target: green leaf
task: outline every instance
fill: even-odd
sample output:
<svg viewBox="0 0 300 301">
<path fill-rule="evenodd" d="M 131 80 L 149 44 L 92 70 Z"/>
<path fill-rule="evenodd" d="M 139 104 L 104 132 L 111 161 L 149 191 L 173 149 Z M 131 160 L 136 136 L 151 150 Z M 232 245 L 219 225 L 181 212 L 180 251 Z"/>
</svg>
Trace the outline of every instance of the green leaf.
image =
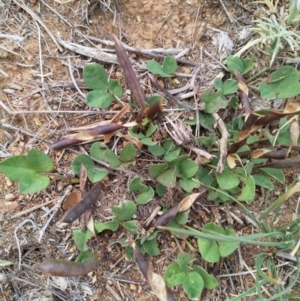
<svg viewBox="0 0 300 301">
<path fill-rule="evenodd" d="M 91 182 L 94 183 L 98 182 L 104 179 L 109 173 L 110 172 L 106 169 L 102 167 L 96 166 L 92 166 L 94 167 L 90 167 L 87 171 L 88 173 L 88 177 Z"/>
<path fill-rule="evenodd" d="M 211 184 L 214 180 L 214 178 L 208 169 L 207 169 L 202 166 L 200 166 L 196 174 L 196 175 L 200 182 L 207 185 L 211 185 Z"/>
<path fill-rule="evenodd" d="M 135 178 L 130 182 L 129 186 L 129 190 L 132 192 L 144 192 L 148 191 L 148 187 L 146 185 L 142 184 L 142 179 L 141 177 L 137 177 Z"/>
<path fill-rule="evenodd" d="M 280 183 L 284 184 L 285 182 L 285 176 L 282 170 L 281 169 L 271 168 L 261 168 L 260 170 L 266 173 L 270 176 L 274 178 L 280 182 Z"/>
<path fill-rule="evenodd" d="M 169 162 L 175 159 L 179 156 L 181 150 L 180 148 L 176 148 L 176 149 L 171 151 L 167 151 L 164 156 L 164 160 L 168 162 Z"/>
<path fill-rule="evenodd" d="M 165 171 L 166 166 L 167 168 L 167 163 L 162 163 L 160 164 L 153 164 L 149 166 L 149 173 L 150 177 L 155 178 L 156 178 Z"/>
<path fill-rule="evenodd" d="M 89 64 L 84 67 L 83 72 L 83 78 L 86 85 L 90 88 L 94 90 L 99 90 L 106 89 L 106 88 L 108 84 L 108 76 L 106 71 L 102 65 L 98 64 Z"/>
<path fill-rule="evenodd" d="M 141 138 L 140 141 L 145 145 L 152 146 L 157 144 L 158 143 L 151 140 L 153 139 L 149 138 Z"/>
<path fill-rule="evenodd" d="M 238 242 L 226 242 L 222 241 L 221 243 L 220 241 L 219 250 L 220 254 L 222 257 L 226 257 L 228 256 L 235 251 L 238 247 Z M 226 229 L 225 234 L 228 236 L 236 237 L 236 234 L 234 230 L 232 229 Z"/>
<path fill-rule="evenodd" d="M 148 149 L 151 154 L 155 156 L 161 156 L 165 154 L 165 149 L 161 146 L 158 144 L 154 144 L 156 145 L 152 145 L 148 146 Z"/>
<path fill-rule="evenodd" d="M 212 115 L 210 114 L 208 114 L 204 112 L 200 112 L 199 115 L 199 117 L 200 125 L 205 128 L 209 130 L 213 130 L 213 128 L 215 121 Z"/>
<path fill-rule="evenodd" d="M 133 257 L 134 253 L 134 249 L 130 246 L 126 246 L 125 251 L 126 256 L 130 261 Z"/>
<path fill-rule="evenodd" d="M 202 291 L 204 286 L 204 282 L 201 276 L 196 272 L 192 271 L 193 272 L 188 273 L 184 279 L 182 283 L 184 290 L 188 295 L 191 299 L 196 298 L 200 295 Z"/>
<path fill-rule="evenodd" d="M 134 160 L 137 154 L 137 150 L 136 149 L 133 145 L 134 144 L 128 143 L 122 150 L 120 154 L 120 159 L 121 157 L 122 162 L 129 162 Z"/>
<path fill-rule="evenodd" d="M 221 97 L 222 93 L 220 90 L 216 92 L 215 92 L 211 89 L 209 89 L 202 94 L 202 96 L 201 100 L 205 103 L 205 107 L 204 112 L 209 113 L 214 113 L 218 111 L 220 110 L 218 109 L 226 108 L 229 102 Z"/>
<path fill-rule="evenodd" d="M 154 74 L 159 75 L 163 77 L 171 77 L 171 75 L 165 72 L 164 71 L 162 66 L 157 62 L 153 60 L 146 63 L 146 68 L 151 72 Z"/>
<path fill-rule="evenodd" d="M 27 160 L 28 164 L 31 168 L 32 169 L 38 171 L 51 171 L 53 168 L 53 163 L 49 156 L 44 153 L 41 151 L 35 149 L 31 149 L 28 154 L 27 156 Z"/>
<path fill-rule="evenodd" d="M 45 188 L 49 185 L 50 181 L 49 177 L 47 176 L 42 175 L 36 172 L 32 171 L 33 172 L 28 173 L 19 179 L 18 187 L 20 191 L 20 193 L 25 194 L 34 193 L 41 190 Z"/>
<path fill-rule="evenodd" d="M 193 267 L 193 271 L 198 273 L 202 278 L 204 283 L 204 287 L 208 289 L 213 289 L 217 287 L 219 283 L 217 279 L 212 275 L 209 275 L 202 267 L 195 265 Z"/>
<path fill-rule="evenodd" d="M 205 147 L 209 148 L 216 142 L 216 138 L 215 134 L 211 134 L 207 137 L 205 136 L 201 136 L 196 139 L 196 141 L 200 144 L 204 145 Z"/>
<path fill-rule="evenodd" d="M 158 247 L 156 239 L 151 239 L 153 240 L 147 240 L 141 245 L 140 246 L 141 251 L 150 255 L 151 256 L 158 256 L 160 253 L 160 251 Z"/>
<path fill-rule="evenodd" d="M 189 159 L 188 159 L 180 162 L 179 166 L 180 170 L 184 177 L 188 178 L 192 178 L 196 173 L 198 169 L 198 164 L 193 161 Z"/>
<path fill-rule="evenodd" d="M 175 171 L 174 169 L 170 169 L 161 173 L 157 178 L 158 182 L 167 187 L 171 188 L 175 187 L 176 181 L 176 176 Z"/>
<path fill-rule="evenodd" d="M 176 71 L 177 67 L 177 63 L 175 59 L 171 56 L 166 56 L 163 62 L 163 66 L 162 67 L 164 72 L 168 74 L 174 73 Z"/>
<path fill-rule="evenodd" d="M 223 93 L 223 83 L 221 78 L 217 77 L 216 79 L 215 77 L 214 84 L 215 88 L 218 90 L 222 90 Z"/>
<path fill-rule="evenodd" d="M 253 202 L 255 198 L 255 183 L 254 178 L 250 175 L 249 174 L 246 180 L 244 180 L 244 186 L 242 190 L 241 195 L 237 198 L 239 199 L 237 200 L 246 201 L 249 203 Z"/>
<path fill-rule="evenodd" d="M 113 98 L 106 90 L 94 90 L 89 92 L 88 92 L 86 96 L 86 99 L 88 106 L 103 109 L 110 108 Z"/>
<path fill-rule="evenodd" d="M 8 266 L 13 264 L 14 263 L 6 260 L 1 260 L 0 258 L 0 267 L 3 267 Z"/>
<path fill-rule="evenodd" d="M 267 84 L 263 82 L 261 82 L 260 84 L 259 82 L 259 87 L 260 93 L 262 98 L 271 99 L 269 100 L 276 98 L 276 94 L 271 87 Z"/>
<path fill-rule="evenodd" d="M 92 252 L 88 250 L 80 252 L 78 256 L 76 257 L 75 262 L 82 262 L 90 258 L 92 254 Z"/>
<path fill-rule="evenodd" d="M 231 189 L 239 185 L 240 181 L 238 176 L 234 173 L 232 171 L 228 170 L 224 169 L 226 170 L 223 170 L 222 174 L 216 176 L 217 181 L 221 188 L 226 190 Z"/>
<path fill-rule="evenodd" d="M 176 214 L 175 219 L 177 223 L 183 225 L 181 224 L 186 224 L 188 222 L 188 218 L 189 212 L 191 210 L 185 210 L 187 211 L 183 211 Z"/>
<path fill-rule="evenodd" d="M 8 178 L 13 181 L 18 181 L 25 175 L 32 171 L 27 161 L 26 156 L 22 155 L 18 155 L 9 158 L 0 163 L 0 171 Z"/>
<path fill-rule="evenodd" d="M 300 90 L 299 75 L 297 70 L 291 66 L 280 66 L 276 71 L 271 74 L 271 81 L 270 85 L 274 91 L 275 90 L 278 94 L 277 97 L 282 99 L 295 96 L 299 94 Z"/>
<path fill-rule="evenodd" d="M 259 186 L 272 190 L 274 189 L 274 186 L 271 180 L 268 178 L 262 175 L 258 174 L 254 174 L 253 177 L 256 185 Z"/>
<path fill-rule="evenodd" d="M 198 188 L 199 188 L 201 184 L 199 180 L 195 179 L 189 179 L 183 178 L 179 180 L 180 185 L 185 192 L 191 193 L 193 189 Z"/>
<path fill-rule="evenodd" d="M 73 160 L 71 166 L 75 174 L 79 175 L 81 166 L 81 164 L 88 170 L 93 167 L 95 166 L 94 162 L 89 156 L 84 154 L 80 154 Z"/>
<path fill-rule="evenodd" d="M 122 87 L 119 81 L 115 79 L 110 79 L 108 83 L 108 89 L 116 96 L 120 98 L 121 96 L 122 98 L 123 92 Z"/>
<path fill-rule="evenodd" d="M 101 223 L 97 221 L 94 222 L 94 226 L 97 233 L 101 233 L 102 231 L 107 230 L 116 231 L 119 227 L 119 221 L 115 216 L 111 221 L 103 223 Z"/>
<path fill-rule="evenodd" d="M 177 262 L 180 268 L 183 272 L 188 273 L 189 269 L 188 263 L 193 259 L 193 256 L 191 254 L 185 253 L 181 253 L 178 255 Z"/>
<path fill-rule="evenodd" d="M 205 260 L 212 263 L 218 262 L 220 259 L 219 247 L 216 241 L 204 238 L 198 238 L 197 243 L 198 241 L 198 245 L 199 251 L 204 260 Z"/>
<path fill-rule="evenodd" d="M 221 227 L 215 223 L 211 222 L 210 222 L 206 224 L 205 224 L 202 229 L 204 233 L 208 232 L 206 230 L 215 232 L 221 234 L 225 235 L 225 230 Z"/>
<path fill-rule="evenodd" d="M 123 201 L 122 201 L 118 207 L 112 207 L 112 210 L 116 217 L 121 221 L 128 220 L 136 213 L 137 207 L 135 203 L 131 201 L 127 200 Z"/>
<path fill-rule="evenodd" d="M 168 152 L 172 151 L 176 149 L 176 147 L 173 141 L 174 140 L 168 139 L 166 139 L 163 144 L 164 149 Z"/>
<path fill-rule="evenodd" d="M 167 100 L 161 96 L 157 95 L 153 95 L 155 96 L 151 96 L 148 100 L 147 102 L 148 106 L 152 106 L 151 105 L 160 101 L 162 101 L 163 104 L 167 104 Z"/>
<path fill-rule="evenodd" d="M 245 59 L 230 55 L 231 56 L 227 57 L 226 63 L 228 68 L 231 73 L 234 73 L 234 71 L 238 71 L 239 73 L 244 74 L 248 72 L 253 69 L 253 63 L 251 59 Z"/>
<path fill-rule="evenodd" d="M 226 80 L 223 85 L 223 94 L 225 95 L 232 94 L 236 92 L 237 92 L 238 84 L 239 83 L 235 80 L 229 79 L 230 80 Z"/>
<path fill-rule="evenodd" d="M 154 190 L 151 188 L 153 187 L 149 187 L 148 191 L 144 192 L 143 192 L 137 197 L 136 202 L 139 204 L 145 204 L 152 200 L 154 196 Z"/>
<path fill-rule="evenodd" d="M 122 225 L 124 228 L 124 229 L 133 234 L 136 234 L 138 230 L 137 223 L 137 221 L 133 220 L 135 221 L 127 221 L 122 223 Z"/>
<path fill-rule="evenodd" d="M 91 146 L 90 151 L 90 155 L 96 159 L 103 161 L 105 161 L 104 157 L 105 151 L 106 150 L 108 149 L 106 144 L 105 144 L 101 142 L 94 142 Z"/>
<path fill-rule="evenodd" d="M 145 135 L 146 137 L 150 137 L 157 129 L 157 125 L 155 125 L 151 123 L 150 125 L 149 123 L 148 129 L 146 131 Z"/>
<path fill-rule="evenodd" d="M 179 266 L 177 262 L 172 262 L 166 269 L 164 275 L 164 279 L 166 283 L 166 285 L 170 287 L 182 284 L 183 280 L 186 275 L 187 274 L 183 273 Z"/>
<path fill-rule="evenodd" d="M 100 142 L 96 142 L 92 144 L 90 150 L 90 155 L 94 158 L 103 161 L 107 162 L 114 167 L 119 167 L 121 163 L 120 161 L 113 151 L 108 148 L 105 143 Z"/>
<path fill-rule="evenodd" d="M 165 193 L 167 188 L 165 188 L 167 187 L 161 184 L 159 182 L 156 188 L 156 192 L 158 195 L 158 196 L 162 197 Z"/>
<path fill-rule="evenodd" d="M 262 96 L 269 99 L 276 98 L 283 99 L 295 96 L 300 94 L 300 90 L 299 75 L 297 70 L 291 66 L 281 66 L 276 71 L 271 74 L 270 83 L 268 87 L 267 84 L 260 84 L 259 87 Z M 273 91 L 273 93 L 270 92 Z M 274 96 L 275 93 L 275 97 Z"/>
<path fill-rule="evenodd" d="M 75 229 L 74 231 L 73 229 L 73 237 L 75 241 L 76 245 L 81 252 L 88 250 L 87 242 L 92 236 L 93 238 L 93 233 L 89 230 L 87 230 L 83 231 L 79 229 Z"/>
</svg>

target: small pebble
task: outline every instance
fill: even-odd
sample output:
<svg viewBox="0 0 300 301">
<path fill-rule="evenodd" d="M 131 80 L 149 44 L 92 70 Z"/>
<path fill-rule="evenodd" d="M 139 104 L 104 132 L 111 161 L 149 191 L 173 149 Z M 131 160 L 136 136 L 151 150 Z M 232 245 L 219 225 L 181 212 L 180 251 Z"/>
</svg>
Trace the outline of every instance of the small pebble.
<svg viewBox="0 0 300 301">
<path fill-rule="evenodd" d="M 132 283 L 130 283 L 130 290 L 136 291 L 137 289 L 136 285 L 135 285 Z"/>
<path fill-rule="evenodd" d="M 18 201 L 14 201 L 10 203 L 9 208 L 10 212 L 19 212 L 21 208 L 19 203 Z"/>
<path fill-rule="evenodd" d="M 13 185 L 13 184 L 10 179 L 6 178 L 6 185 L 9 187 Z"/>
<path fill-rule="evenodd" d="M 14 194 L 10 193 L 9 193 L 5 195 L 5 200 L 10 201 L 17 199 L 16 198 L 16 196 Z"/>
</svg>

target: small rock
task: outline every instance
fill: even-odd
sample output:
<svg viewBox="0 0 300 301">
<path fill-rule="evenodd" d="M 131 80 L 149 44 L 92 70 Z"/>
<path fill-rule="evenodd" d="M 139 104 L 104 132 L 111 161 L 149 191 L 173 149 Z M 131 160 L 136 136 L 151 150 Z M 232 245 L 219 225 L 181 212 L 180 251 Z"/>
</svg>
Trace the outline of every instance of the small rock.
<svg viewBox="0 0 300 301">
<path fill-rule="evenodd" d="M 5 195 L 5 200 L 10 201 L 12 201 L 16 199 L 16 196 L 14 194 L 10 193 L 9 193 Z"/>
<path fill-rule="evenodd" d="M 10 179 L 6 178 L 6 185 L 9 187 L 13 185 L 13 184 Z"/>
<path fill-rule="evenodd" d="M 18 201 L 14 201 L 10 203 L 9 207 L 9 211 L 12 212 L 19 212 L 21 208 L 20 203 Z"/>
<path fill-rule="evenodd" d="M 136 291 L 137 289 L 136 285 L 135 285 L 132 283 L 130 283 L 130 290 Z"/>
</svg>

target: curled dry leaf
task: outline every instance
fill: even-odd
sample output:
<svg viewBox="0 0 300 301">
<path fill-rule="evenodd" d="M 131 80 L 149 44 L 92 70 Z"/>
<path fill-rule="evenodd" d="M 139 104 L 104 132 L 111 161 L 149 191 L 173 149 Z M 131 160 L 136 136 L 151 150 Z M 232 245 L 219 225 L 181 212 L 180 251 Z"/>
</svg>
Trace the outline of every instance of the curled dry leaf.
<svg viewBox="0 0 300 301">
<path fill-rule="evenodd" d="M 99 197 L 102 189 L 102 185 L 101 182 L 100 182 L 93 186 L 93 188 L 83 197 L 82 201 L 67 211 L 58 223 L 58 224 L 67 223 L 71 223 L 83 214 L 87 209 L 91 208 L 92 205 L 95 204 Z"/>
<path fill-rule="evenodd" d="M 298 116 L 295 116 L 295 118 L 292 122 L 290 128 L 290 142 L 291 140 L 290 144 L 293 145 L 298 145 L 299 131 L 299 129 Z"/>
<path fill-rule="evenodd" d="M 129 105 L 127 104 L 111 119 L 110 123 L 112 124 L 115 123 L 119 123 L 124 116 L 129 112 L 131 111 L 131 109 Z M 104 143 L 107 143 L 115 133 L 116 132 L 112 132 L 110 133 L 104 134 Z"/>
<path fill-rule="evenodd" d="M 142 148 L 143 144 L 144 143 L 140 142 L 140 140 L 128 134 L 122 135 L 124 134 L 119 133 L 118 136 L 125 138 L 126 140 L 134 144 L 137 148 L 139 151 Z"/>
<path fill-rule="evenodd" d="M 134 256 L 137 263 L 139 267 L 141 272 L 148 282 L 151 288 L 160 301 L 175 301 L 175 298 L 173 294 L 169 288 L 167 287 L 165 282 L 163 278 L 159 275 L 153 271 L 149 263 L 146 258 L 136 246 L 134 253 Z"/>
<path fill-rule="evenodd" d="M 62 208 L 64 211 L 69 209 L 79 203 L 82 197 L 82 193 L 79 191 L 73 191 L 75 192 L 71 192 L 64 201 L 62 205 Z"/>
<path fill-rule="evenodd" d="M 245 113 L 251 113 L 252 110 L 251 109 L 248 95 L 249 93 L 249 91 L 244 79 L 243 78 L 241 74 L 237 71 L 235 71 L 236 78 L 238 79 L 238 86 L 239 96 L 242 104 L 243 110 L 244 108 Z"/>
<path fill-rule="evenodd" d="M 163 226 L 167 224 L 175 217 L 177 213 L 182 212 L 187 210 L 193 205 L 195 201 L 199 200 L 200 196 L 201 198 L 205 192 L 205 190 L 203 190 L 203 191 L 199 193 L 195 193 L 191 194 L 186 197 L 177 205 L 173 207 L 158 218 L 154 224 L 154 227 Z"/>
<path fill-rule="evenodd" d="M 70 277 L 75 276 L 79 276 L 87 274 L 91 271 L 95 269 L 98 263 L 99 257 L 98 253 L 93 253 L 90 258 L 83 262 L 73 262 L 62 260 L 51 259 L 47 261 L 40 263 L 34 265 L 33 268 L 45 274 L 53 276 Z"/>
<path fill-rule="evenodd" d="M 99 136 L 114 132 L 123 128 L 123 125 L 116 123 L 110 123 L 112 124 L 102 125 L 98 126 L 82 132 L 66 136 L 60 139 L 60 140 L 49 145 L 49 147 L 55 150 L 59 150 L 76 144 L 92 140 L 98 138 L 99 138 Z"/>
<path fill-rule="evenodd" d="M 135 100 L 141 111 L 137 117 L 137 121 L 139 124 L 142 120 L 142 119 L 146 106 L 145 97 L 140 87 L 138 80 L 134 71 L 131 64 L 127 54 L 119 39 L 118 40 L 115 36 L 114 38 L 115 42 L 115 49 L 118 59 L 120 65 L 123 70 L 125 78 L 126 81 L 130 89 Z"/>
<path fill-rule="evenodd" d="M 257 171 L 258 169 L 267 167 L 274 168 L 282 169 L 287 168 L 294 168 L 300 166 L 300 157 L 297 157 L 293 158 L 288 158 L 283 160 L 279 160 L 272 162 L 264 164 L 254 166 L 253 169 L 253 171 Z"/>
<path fill-rule="evenodd" d="M 260 110 L 262 111 L 255 112 L 251 112 L 248 117 L 243 127 L 239 133 L 239 136 L 238 141 L 232 144 L 230 150 L 227 152 L 230 154 L 234 153 L 241 147 L 246 143 L 246 141 L 250 134 L 254 132 L 263 126 L 269 125 L 272 122 L 286 116 L 293 115 L 299 115 L 300 111 L 293 112 L 291 113 L 287 113 L 277 110 Z"/>
<path fill-rule="evenodd" d="M 142 117 L 148 117 L 146 118 L 151 119 L 153 118 L 157 115 L 161 113 L 163 110 L 163 106 L 162 101 L 159 101 L 146 108 L 144 112 L 144 116 Z"/>
</svg>

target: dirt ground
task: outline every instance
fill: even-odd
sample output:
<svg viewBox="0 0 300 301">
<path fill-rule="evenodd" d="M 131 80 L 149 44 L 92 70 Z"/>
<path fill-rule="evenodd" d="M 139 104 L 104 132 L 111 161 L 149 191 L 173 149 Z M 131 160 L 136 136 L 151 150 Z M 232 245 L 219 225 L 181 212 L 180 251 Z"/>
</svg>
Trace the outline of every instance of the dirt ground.
<svg viewBox="0 0 300 301">
<path fill-rule="evenodd" d="M 111 119 L 119 107 L 116 103 L 110 109 L 101 111 L 87 107 L 80 91 L 86 92 L 82 77 L 82 69 L 88 62 L 99 62 L 105 65 L 111 77 L 119 79 L 124 87 L 125 81 L 119 65 L 103 62 L 88 52 L 84 55 L 80 52 L 80 47 L 71 50 L 71 43 L 113 53 L 113 49 L 102 41 L 111 41 L 113 35 L 120 37 L 122 42 L 138 50 L 128 53 L 135 62 L 134 66 L 145 94 L 150 94 L 149 81 L 145 75 L 144 63 L 153 57 L 143 56 L 137 51 L 156 48 L 187 50 L 177 71 L 178 88 L 188 83 L 195 68 L 200 67 L 196 80 L 196 87 L 199 93 L 212 86 L 213 79 L 224 74 L 223 62 L 226 57 L 245 42 L 241 34 L 242 30 L 249 25 L 256 8 L 246 1 L 223 1 L 226 11 L 220 1 L 184 0 L 119 0 L 117 7 L 109 1 L 21 0 L 0 0 L 0 154 L 3 159 L 11 155 L 26 154 L 32 147 L 47 152 L 55 163 L 55 173 L 72 177 L 71 163 L 77 154 L 85 152 L 87 146 L 75 146 L 72 150 L 54 151 L 48 148 L 47 141 L 55 141 L 73 128 L 94 124 L 99 121 Z M 153 301 L 157 299 L 135 263 L 125 258 L 123 248 L 113 242 L 119 238 L 121 232 L 101 234 L 100 239 L 104 250 L 98 269 L 81 278 L 64 278 L 43 276 L 32 268 L 33 264 L 51 257 L 72 260 L 79 254 L 72 237 L 72 229 L 84 227 L 83 220 L 74 222 L 71 226 L 61 229 L 55 226 L 55 222 L 63 215 L 61 209 L 55 206 L 65 194 L 78 189 L 61 180 L 52 179 L 50 186 L 42 192 L 31 195 L 20 195 L 16 184 L 0 174 L 0 259 L 12 261 L 13 265 L 0 269 L 0 275 L 11 275 L 14 280 L 0 282 L 0 300 L 89 300 L 116 300 Z M 249 273 L 233 275 L 240 272 L 255 269 L 254 262 L 258 247 L 242 246 L 239 250 L 224 260 L 217 273 L 220 284 L 216 289 L 202 293 L 201 300 L 226 300 L 252 287 L 255 281 Z M 189 223 L 199 228 L 209 221 L 216 221 L 221 224 L 231 224 L 240 234 L 251 233 L 253 225 L 246 221 L 243 211 L 233 205 L 221 206 L 203 199 L 203 204 L 194 204 Z M 114 171 L 104 182 L 103 197 L 93 212 L 94 219 L 103 222 L 112 215 L 110 207 L 133 197 L 127 187 L 133 175 Z M 150 258 L 156 272 L 162 275 L 167 265 L 175 259 L 179 253 L 174 237 L 165 232 L 159 237 L 160 256 Z M 157 197 L 151 202 L 138 210 L 137 219 L 141 226 L 157 205 L 164 204 L 169 207 L 179 202 L 185 196 L 180 188 L 176 188 L 161 199 Z M 150 157 L 140 156 L 135 170 L 138 175 L 144 175 Z M 289 218 L 295 212 L 295 203 L 292 199 L 283 209 L 285 218 Z M 259 193 L 257 199 L 250 209 L 255 213 L 263 208 L 263 195 Z M 188 300 L 181 287 L 173 290 L 177 301 Z M 241 218 L 242 224 L 228 218 L 228 209 Z M 197 262 L 211 272 L 214 267 L 198 257 Z M 283 188 L 279 187 L 271 195 L 274 199 Z M 193 98 L 187 100 L 196 107 L 200 104 Z M 257 300 L 256 295 L 246 300 Z M 95 247 L 91 241 L 91 250 Z M 113 146 L 115 141 L 108 145 Z"/>
</svg>

